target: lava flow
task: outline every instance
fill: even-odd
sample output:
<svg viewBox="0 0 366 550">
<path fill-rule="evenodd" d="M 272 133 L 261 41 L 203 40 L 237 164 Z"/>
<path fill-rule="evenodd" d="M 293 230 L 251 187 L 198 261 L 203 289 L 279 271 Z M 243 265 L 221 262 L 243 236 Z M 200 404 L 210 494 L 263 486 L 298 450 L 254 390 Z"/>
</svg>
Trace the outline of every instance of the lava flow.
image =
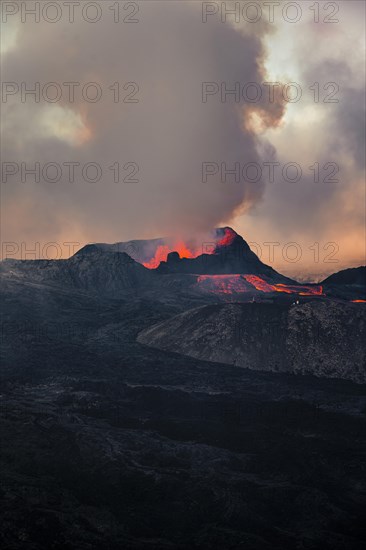
<svg viewBox="0 0 366 550">
<path fill-rule="evenodd" d="M 271 292 L 275 291 L 275 286 L 267 282 L 261 278 L 255 275 L 243 275 L 243 276 L 251 285 L 255 287 L 255 289 L 264 292 Z"/>
<path fill-rule="evenodd" d="M 255 275 L 243 275 L 244 278 L 250 283 L 258 290 L 264 292 L 280 292 L 290 294 L 297 294 L 305 296 L 316 295 L 323 295 L 323 289 L 321 285 L 308 286 L 306 285 L 288 285 L 277 283 L 279 284 L 272 284 L 267 282 L 262 278 Z"/>
<path fill-rule="evenodd" d="M 197 284 L 200 286 L 201 290 L 212 293 L 229 295 L 250 292 L 251 289 L 251 285 L 247 283 L 243 276 L 240 274 L 223 274 L 218 275 L 199 275 L 197 278 Z"/>
<path fill-rule="evenodd" d="M 254 290 L 266 293 L 270 293 L 277 292 L 289 294 L 296 294 L 304 296 L 319 296 L 324 295 L 323 290 L 321 285 L 308 286 L 306 285 L 295 285 L 271 284 L 261 277 L 250 274 L 226 274 L 224 275 L 199 275 L 197 278 L 197 283 L 203 290 L 217 294 L 235 294 L 253 292 Z"/>
<path fill-rule="evenodd" d="M 352 300 L 352 303 L 366 303 L 366 300 L 360 299 L 356 299 L 358 300 Z"/>
<path fill-rule="evenodd" d="M 219 239 L 215 245 L 219 247 L 228 246 L 232 244 L 236 236 L 236 234 L 231 228 L 225 227 L 224 230 L 224 236 Z"/>
</svg>

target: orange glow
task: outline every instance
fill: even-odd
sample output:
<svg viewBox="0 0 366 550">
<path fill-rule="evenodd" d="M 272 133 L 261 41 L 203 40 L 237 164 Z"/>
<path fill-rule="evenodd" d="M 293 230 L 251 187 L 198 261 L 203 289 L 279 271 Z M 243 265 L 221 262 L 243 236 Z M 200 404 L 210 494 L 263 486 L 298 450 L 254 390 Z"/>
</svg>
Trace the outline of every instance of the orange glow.
<svg viewBox="0 0 366 550">
<path fill-rule="evenodd" d="M 227 295 L 241 293 L 250 292 L 250 287 L 241 274 L 232 274 L 226 275 L 200 275 L 197 279 L 197 283 L 201 288 L 201 289 L 214 294 L 225 294 Z"/>
<path fill-rule="evenodd" d="M 232 230 L 229 228 L 225 228 L 224 231 L 225 233 L 223 237 L 217 242 L 217 246 L 227 246 L 231 245 L 234 240 L 236 236 L 236 233 Z"/>
<path fill-rule="evenodd" d="M 187 246 L 183 241 L 178 241 L 172 246 L 162 245 L 158 246 L 158 247 L 153 258 L 148 261 L 143 263 L 144 266 L 150 269 L 156 269 L 162 261 L 166 261 L 169 253 L 174 251 L 179 253 L 180 258 L 195 258 L 203 253 L 201 249 L 192 249 Z"/>
<path fill-rule="evenodd" d="M 357 300 L 352 300 L 352 303 L 366 303 L 366 300 L 359 299 Z"/>
<path fill-rule="evenodd" d="M 255 287 L 255 289 L 264 292 L 272 292 L 276 290 L 274 285 L 267 283 L 266 281 L 259 277 L 254 275 L 244 275 L 244 277 L 249 283 Z"/>
<path fill-rule="evenodd" d="M 246 280 L 253 285 L 256 289 L 263 292 L 282 292 L 287 294 L 291 294 L 295 293 L 303 296 L 318 295 L 323 295 L 323 289 L 321 285 L 308 286 L 306 285 L 295 285 L 275 284 L 271 284 L 267 282 L 263 279 L 255 275 L 243 275 Z"/>
<path fill-rule="evenodd" d="M 231 229 L 226 227 L 224 230 L 224 235 L 220 239 L 216 241 L 216 245 L 212 247 L 211 252 L 206 245 L 205 251 L 202 250 L 202 246 L 192 246 L 187 244 L 182 240 L 177 241 L 170 246 L 166 245 L 159 245 L 153 258 L 143 263 L 144 266 L 150 269 L 156 269 L 162 261 L 166 261 L 169 253 L 174 251 L 179 253 L 180 258 L 195 258 L 203 254 L 214 254 L 217 246 L 218 247 L 230 246 L 233 242 L 237 234 Z"/>
<path fill-rule="evenodd" d="M 306 285 L 296 285 L 270 284 L 262 278 L 258 276 L 250 274 L 226 274 L 224 275 L 199 275 L 197 278 L 197 283 L 203 290 L 217 294 L 227 294 L 250 293 L 254 291 L 253 287 L 258 291 L 265 293 L 282 292 L 288 294 L 296 294 L 304 296 L 319 296 L 324 295 L 323 290 L 321 285 L 308 286 Z"/>
<path fill-rule="evenodd" d="M 150 269 L 154 269 L 158 267 L 161 261 L 166 261 L 168 253 L 170 252 L 170 250 L 168 246 L 161 245 L 157 247 L 157 249 L 153 258 L 147 262 L 142 263 L 144 266 Z"/>
<path fill-rule="evenodd" d="M 90 141 L 93 136 L 92 132 L 90 128 L 86 126 L 84 126 L 75 132 L 75 140 L 77 145 L 82 145 L 87 142 Z"/>
<path fill-rule="evenodd" d="M 283 291 L 290 293 L 297 293 L 302 296 L 319 295 L 324 295 L 323 288 L 321 285 L 315 285 L 311 286 L 303 285 L 288 285 L 278 284 L 275 285 L 277 293 Z M 282 290 L 283 287 L 287 290 Z"/>
</svg>

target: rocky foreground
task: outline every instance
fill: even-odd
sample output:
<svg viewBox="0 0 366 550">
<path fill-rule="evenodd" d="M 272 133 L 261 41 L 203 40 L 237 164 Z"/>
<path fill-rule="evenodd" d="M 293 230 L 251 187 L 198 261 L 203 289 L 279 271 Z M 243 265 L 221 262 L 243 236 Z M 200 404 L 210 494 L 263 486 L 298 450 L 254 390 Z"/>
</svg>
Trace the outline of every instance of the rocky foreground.
<svg viewBox="0 0 366 550">
<path fill-rule="evenodd" d="M 365 350 L 366 332 L 366 304 L 337 302 L 329 300 L 324 300 L 290 305 L 280 305 L 275 303 L 223 304 L 206 306 L 186 311 L 173 318 L 144 330 L 138 337 L 139 343 L 209 361 L 213 361 L 262 371 L 287 372 L 353 380 L 359 383 L 366 383 L 366 354 Z"/>
<path fill-rule="evenodd" d="M 0 545 L 6 550 L 216 550 L 358 550 L 366 544 L 364 513 L 366 505 L 366 390 L 363 361 L 366 305 L 365 300 L 364 268 L 324 283 L 325 294 L 314 285 L 301 286 L 262 266 L 240 239 L 234 238 L 245 258 L 221 249 L 216 256 L 183 261 L 173 254 L 160 269 L 148 269 L 116 247 L 90 245 L 66 261 L 5 261 L 0 264 L 2 311 L 0 373 L 2 407 L 0 411 L 1 524 Z"/>
</svg>

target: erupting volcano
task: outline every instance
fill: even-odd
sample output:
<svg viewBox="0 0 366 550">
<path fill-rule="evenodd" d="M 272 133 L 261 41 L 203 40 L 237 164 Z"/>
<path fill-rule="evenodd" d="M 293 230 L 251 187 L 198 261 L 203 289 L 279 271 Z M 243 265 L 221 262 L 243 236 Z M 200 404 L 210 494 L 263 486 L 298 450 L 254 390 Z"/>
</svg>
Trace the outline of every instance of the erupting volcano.
<svg viewBox="0 0 366 550">
<path fill-rule="evenodd" d="M 305 296 L 324 296 L 322 285 L 299 285 L 294 281 L 283 276 L 270 267 L 262 263 L 258 257 L 252 252 L 246 241 L 230 227 L 216 228 L 205 240 L 198 243 L 192 239 L 188 241 L 169 239 L 160 239 L 156 240 L 148 255 L 143 251 L 142 257 L 136 259 L 150 270 L 154 270 L 163 275 L 182 273 L 190 274 L 196 277 L 194 287 L 202 292 L 219 295 L 255 295 L 259 293 L 276 293 L 295 294 Z M 145 241 L 147 248 L 149 241 Z"/>
<path fill-rule="evenodd" d="M 175 241 L 170 244 L 159 245 L 156 249 L 154 256 L 149 260 L 142 262 L 145 267 L 151 269 L 155 269 L 159 266 L 161 262 L 166 262 L 170 253 L 173 252 L 177 252 L 180 258 L 196 258 L 203 254 L 213 254 L 221 248 L 231 246 L 238 234 L 232 229 L 228 227 L 224 228 L 215 230 L 214 234 L 209 237 L 211 241 L 203 242 L 199 245 L 192 243 L 187 243 L 182 240 Z"/>
<path fill-rule="evenodd" d="M 112 264 L 108 276 L 114 280 L 108 287 L 111 291 L 115 285 L 134 286 L 139 278 L 154 292 L 162 286 L 172 292 L 180 292 L 184 288 L 189 295 L 194 294 L 196 299 L 198 294 L 232 301 L 233 297 L 241 302 L 255 300 L 262 295 L 266 299 L 273 300 L 276 294 L 315 297 L 326 297 L 332 292 L 339 297 L 339 291 L 332 290 L 332 279 L 325 280 L 320 284 L 300 284 L 278 272 L 268 265 L 264 264 L 252 250 L 244 239 L 229 226 L 215 229 L 200 238 L 160 238 L 119 242 L 113 244 L 95 243 L 86 246 L 75 254 L 70 263 L 93 257 L 93 269 L 105 269 L 106 261 Z M 355 291 L 347 291 L 349 300 L 361 302 L 364 295 L 358 285 Z M 357 276 L 357 281 L 364 274 L 355 269 L 352 276 Z M 85 272 L 91 278 L 90 269 Z M 115 266 L 118 272 L 113 275 Z"/>
<path fill-rule="evenodd" d="M 221 295 L 231 295 L 267 293 L 276 293 L 295 294 L 303 296 L 324 296 L 322 285 L 300 285 L 278 273 L 270 267 L 261 262 L 241 236 L 229 227 L 215 229 L 204 242 L 196 243 L 191 239 L 190 241 L 167 239 L 157 241 L 153 255 L 141 262 L 146 268 L 157 271 L 162 274 L 184 273 L 196 276 L 195 288 L 206 293 Z"/>
<path fill-rule="evenodd" d="M 191 248 L 186 244 L 182 241 L 177 241 L 173 246 L 163 245 L 158 246 L 154 256 L 149 261 L 143 262 L 144 266 L 149 269 L 155 269 L 159 266 L 161 262 L 166 262 L 169 254 L 172 252 L 177 252 L 180 258 L 195 258 L 202 254 L 202 248 L 200 249 Z"/>
</svg>

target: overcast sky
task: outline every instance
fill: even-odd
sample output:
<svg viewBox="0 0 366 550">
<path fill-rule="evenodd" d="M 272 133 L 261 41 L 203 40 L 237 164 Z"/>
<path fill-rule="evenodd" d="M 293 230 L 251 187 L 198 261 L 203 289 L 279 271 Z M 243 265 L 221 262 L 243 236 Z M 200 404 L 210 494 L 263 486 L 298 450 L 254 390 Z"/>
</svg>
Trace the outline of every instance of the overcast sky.
<svg viewBox="0 0 366 550">
<path fill-rule="evenodd" d="M 2 2 L 2 209 L 2 241 L 35 247 L 35 243 L 58 242 L 66 255 L 65 242 L 112 242 L 169 235 L 200 237 L 215 226 L 230 225 L 261 251 L 263 260 L 288 273 L 325 273 L 365 262 L 364 113 L 365 4 L 360 1 L 272 3 L 273 13 L 264 2 L 241 2 L 237 16 L 221 14 L 221 2 L 138 2 L 120 2 L 119 14 L 115 2 L 79 2 L 70 23 L 70 6 L 60 2 L 58 12 L 51 1 L 47 10 L 39 13 L 39 22 L 22 8 L 35 2 Z M 40 181 L 24 170 L 39 167 Z M 39 86 L 39 97 L 24 92 Z M 234 175 L 223 171 L 240 169 L 239 182 Z M 274 256 L 270 259 L 268 242 L 273 243 Z M 221 95 L 227 89 L 241 93 Z M 298 248 L 286 245 L 291 242 L 298 242 Z"/>
</svg>

